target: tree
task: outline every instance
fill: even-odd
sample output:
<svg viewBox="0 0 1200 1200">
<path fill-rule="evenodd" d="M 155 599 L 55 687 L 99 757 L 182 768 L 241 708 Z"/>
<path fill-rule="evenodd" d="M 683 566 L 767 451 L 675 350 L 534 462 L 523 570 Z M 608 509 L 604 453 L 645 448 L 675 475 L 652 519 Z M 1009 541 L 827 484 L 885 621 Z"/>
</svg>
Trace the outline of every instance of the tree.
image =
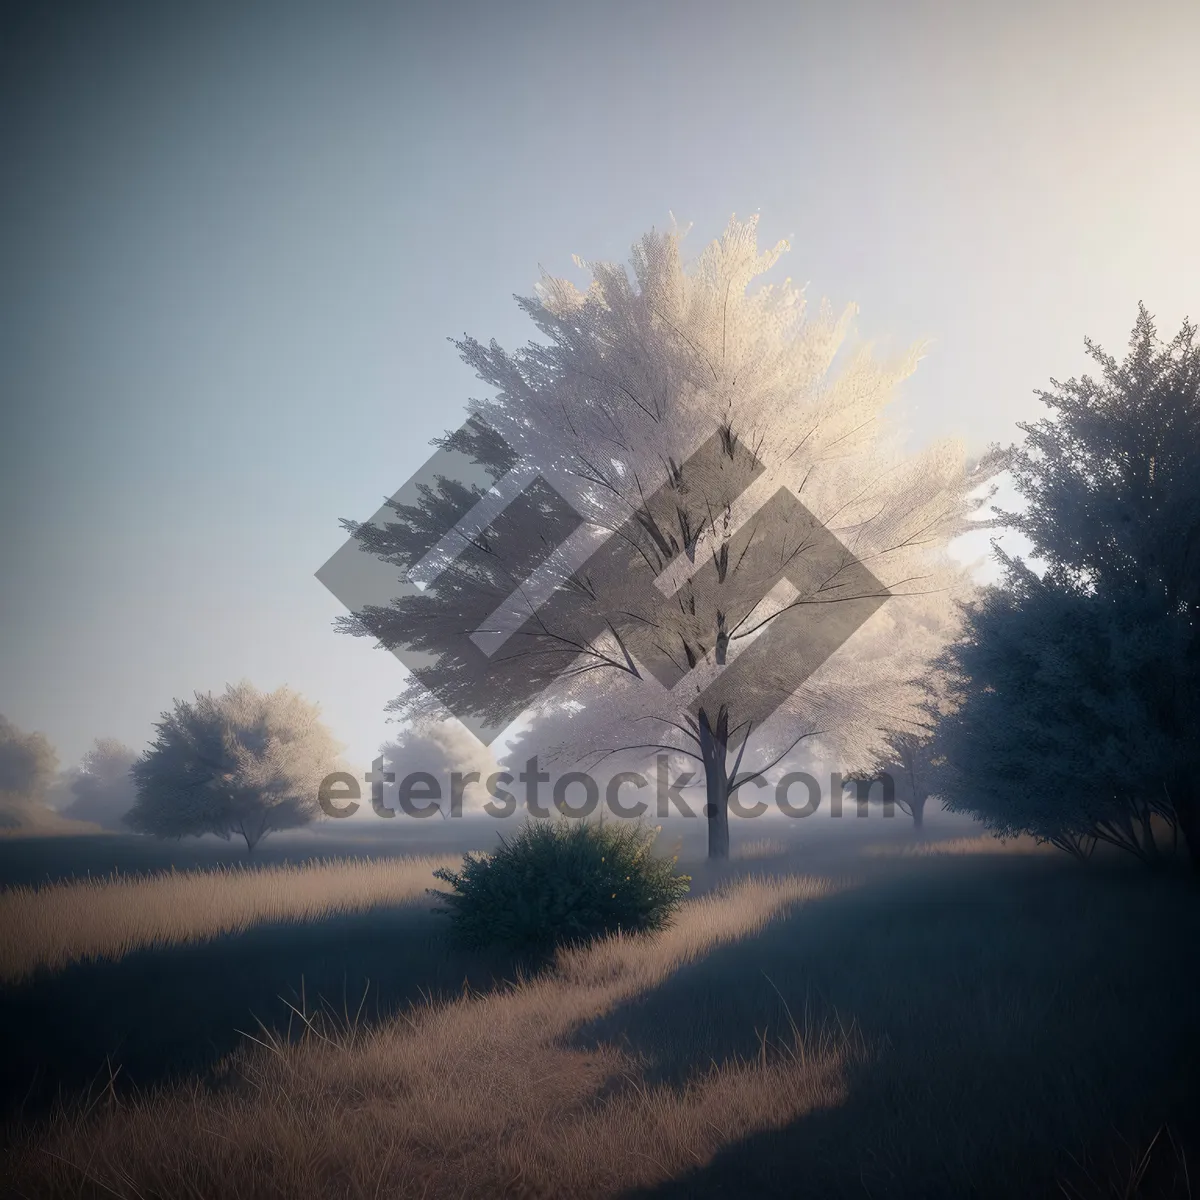
<svg viewBox="0 0 1200 1200">
<path fill-rule="evenodd" d="M 395 739 L 381 748 L 384 772 L 392 775 L 397 783 L 415 772 L 431 775 L 437 783 L 441 798 L 437 805 L 438 814 L 445 820 L 451 813 L 461 816 L 461 811 L 478 809 L 485 798 L 487 780 L 502 769 L 490 751 L 456 721 L 419 720 L 410 725 Z M 420 808 L 433 813 L 432 801 L 420 801 Z M 381 815 L 391 815 L 396 810 L 385 806 Z M 460 780 L 456 800 L 454 777 Z"/>
<path fill-rule="evenodd" d="M 10 827 L 26 823 L 26 818 L 37 809 L 44 807 L 46 796 L 56 774 L 57 755 L 49 740 L 41 733 L 24 733 L 0 713 L 0 826 Z"/>
<path fill-rule="evenodd" d="M 967 638 L 947 655 L 963 704 L 945 729 L 944 745 L 955 777 L 953 806 L 979 814 L 996 828 L 1035 833 L 1082 854 L 1096 838 L 1150 859 L 1159 854 L 1152 826 L 1157 816 L 1181 832 L 1193 864 L 1200 867 L 1200 487 L 1200 350 L 1189 322 L 1168 345 L 1158 342 L 1153 320 L 1142 306 L 1122 364 L 1088 340 L 1087 349 L 1103 370 L 1099 380 L 1085 376 L 1039 394 L 1053 415 L 1023 427 L 1027 440 L 1014 459 L 1014 477 L 1027 508 L 1002 517 L 1030 539 L 1032 556 L 1046 565 L 1042 577 L 1020 560 L 1000 556 L 1007 572 L 1003 588 L 993 590 L 969 613 Z"/>
<path fill-rule="evenodd" d="M 882 744 L 866 766 L 845 778 L 845 786 L 854 788 L 858 794 L 896 804 L 912 821 L 915 829 L 922 830 L 927 800 L 938 794 L 945 781 L 944 753 L 936 738 L 941 724 L 955 706 L 947 671 L 938 663 L 945 651 L 962 634 L 964 605 L 977 593 L 973 587 L 966 593 L 956 596 L 945 594 L 943 607 L 932 606 L 908 631 L 910 640 L 924 640 L 924 650 L 915 656 L 926 664 L 923 672 L 914 682 L 922 697 L 903 723 L 884 729 Z M 884 784 L 881 796 L 873 796 L 875 783 Z"/>
<path fill-rule="evenodd" d="M 1099 840 L 1146 859 L 1158 858 L 1153 818 L 1174 819 L 1161 782 L 1175 771 L 1180 746 L 1160 727 L 1145 686 L 1153 677 L 1170 675 L 1174 633 L 1128 596 L 1115 601 L 1039 577 L 1022 562 L 1006 559 L 1006 585 L 990 589 L 969 611 L 965 637 L 947 650 L 943 664 L 954 674 L 958 708 L 939 723 L 936 741 L 945 763 L 941 771 L 943 803 L 952 811 L 967 812 L 1004 837 L 1027 833 L 1085 859 Z"/>
<path fill-rule="evenodd" d="M 868 770 L 856 772 L 847 778 L 845 783 L 859 789 L 865 787 L 869 789 L 876 783 L 886 779 L 889 785 L 881 797 L 885 804 L 892 802 L 911 818 L 915 829 L 923 829 L 924 809 L 932 792 L 936 761 L 931 730 L 922 725 L 912 730 L 889 732 L 881 750 Z"/>
<path fill-rule="evenodd" d="M 57 754 L 48 739 L 41 733 L 23 733 L 7 718 L 0 713 L 0 796 L 9 801 L 39 802 L 43 799 L 54 778 L 57 767 Z"/>
<path fill-rule="evenodd" d="M 287 687 L 265 694 L 246 683 L 228 687 L 222 695 L 197 694 L 193 702 L 175 701 L 173 710 L 162 715 L 156 739 L 132 768 L 138 796 L 127 822 L 134 830 L 167 839 L 211 833 L 228 840 L 233 834 L 245 838 L 248 854 L 267 833 L 306 825 L 317 814 L 319 781 L 335 770 L 340 748 L 319 718 L 319 710 Z"/>
<path fill-rule="evenodd" d="M 803 739 L 821 736 L 859 758 L 877 742 L 884 717 L 898 718 L 915 703 L 912 662 L 880 645 L 873 654 L 833 654 L 887 603 L 899 627 L 962 574 L 943 549 L 988 499 L 975 494 L 1003 465 L 998 450 L 970 467 L 956 443 L 905 456 L 883 414 L 896 386 L 916 367 L 917 347 L 889 362 L 846 345 L 853 309 L 806 318 L 802 293 L 789 284 L 748 290 L 787 246 L 758 254 L 755 220 L 731 225 L 686 272 L 677 235 L 647 234 L 633 250 L 634 284 L 620 267 L 595 263 L 588 292 L 544 275 L 536 297 L 518 300 L 547 340 L 512 354 L 467 337 L 454 344 L 495 396 L 471 402 L 472 421 L 440 444 L 466 453 L 497 477 L 513 469 L 534 482 L 484 531 L 465 531 L 424 591 L 355 612 L 342 626 L 391 650 L 403 645 L 431 656 L 393 707 L 408 716 L 437 710 L 432 693 L 458 715 L 470 710 L 501 726 L 525 708 L 551 712 L 581 704 L 580 740 L 563 751 L 582 763 L 629 750 L 689 756 L 704 778 L 710 856 L 727 856 L 729 797 L 783 760 Z M 363 549 L 408 573 L 479 497 L 442 478 L 414 504 L 392 502 L 393 521 L 346 524 Z M 487 658 L 445 652 L 467 629 L 492 639 Z"/>
<path fill-rule="evenodd" d="M 132 770 L 138 756 L 133 750 L 114 738 L 98 738 L 85 756 L 70 782 L 71 802 L 62 809 L 62 815 L 69 818 L 93 823 L 110 830 L 127 829 L 124 820 L 136 801 L 136 790 Z"/>
</svg>

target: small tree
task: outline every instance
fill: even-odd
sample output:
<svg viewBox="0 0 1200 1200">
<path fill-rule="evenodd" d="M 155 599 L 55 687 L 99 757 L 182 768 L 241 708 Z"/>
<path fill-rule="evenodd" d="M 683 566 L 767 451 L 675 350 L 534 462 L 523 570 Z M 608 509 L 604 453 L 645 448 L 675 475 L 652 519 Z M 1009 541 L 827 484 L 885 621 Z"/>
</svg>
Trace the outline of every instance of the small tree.
<svg viewBox="0 0 1200 1200">
<path fill-rule="evenodd" d="M 71 801 L 62 811 L 62 815 L 72 819 L 90 822 L 111 830 L 127 828 L 124 819 L 134 805 L 137 795 L 132 770 L 138 755 L 115 738 L 98 738 L 85 756 L 70 782 Z"/>
<path fill-rule="evenodd" d="M 845 779 L 845 784 L 859 789 L 870 788 L 883 778 L 890 780 L 890 788 L 882 795 L 885 802 L 891 801 L 911 818 L 915 829 L 922 830 L 926 803 L 933 793 L 937 760 L 931 727 L 918 726 L 911 730 L 889 733 L 882 750 L 867 770 L 856 772 Z"/>
<path fill-rule="evenodd" d="M 219 696 L 197 694 L 194 702 L 176 701 L 173 711 L 163 714 L 155 741 L 132 768 L 138 796 L 127 822 L 137 831 L 168 839 L 212 833 L 227 840 L 234 834 L 245 839 L 248 854 L 268 832 L 303 826 L 317 813 L 319 781 L 335 769 L 340 747 L 320 720 L 317 708 L 286 687 L 265 694 L 243 682 Z"/>
<path fill-rule="evenodd" d="M 0 713 L 0 825 L 10 826 L 23 824 L 29 813 L 44 806 L 47 794 L 55 778 L 57 766 L 57 755 L 49 740 L 41 733 L 24 733 Z"/>
</svg>

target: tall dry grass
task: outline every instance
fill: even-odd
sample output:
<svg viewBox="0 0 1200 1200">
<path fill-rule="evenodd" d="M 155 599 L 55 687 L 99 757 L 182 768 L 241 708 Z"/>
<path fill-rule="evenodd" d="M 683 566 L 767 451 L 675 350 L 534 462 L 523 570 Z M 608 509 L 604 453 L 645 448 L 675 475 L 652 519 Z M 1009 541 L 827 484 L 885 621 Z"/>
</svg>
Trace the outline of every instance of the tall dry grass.
<svg viewBox="0 0 1200 1200">
<path fill-rule="evenodd" d="M 734 846 L 730 856 L 732 861 L 739 862 L 776 858 L 787 856 L 796 849 L 796 845 L 779 838 L 766 837 L 742 842 Z"/>
<path fill-rule="evenodd" d="M 1039 843 L 1032 837 L 1025 835 L 1003 839 L 987 833 L 979 836 L 933 839 L 918 839 L 900 842 L 867 844 L 861 848 L 862 856 L 873 858 L 1013 854 L 1017 855 L 1030 854 L 1062 855 L 1061 851 L 1046 843 Z"/>
<path fill-rule="evenodd" d="M 833 890 L 829 881 L 794 878 L 744 880 L 684 905 L 672 926 L 656 935 L 622 936 L 560 953 L 551 970 L 505 990 L 425 1008 L 379 1027 L 331 1029 L 326 1020 L 301 1013 L 307 1033 L 299 1044 L 266 1036 L 231 1061 L 223 1086 L 195 1084 L 61 1112 L 46 1126 L 27 1128 L 7 1150 L 18 1196 L 185 1197 L 378 1197 L 547 1196 L 601 1197 L 656 1183 L 709 1160 L 719 1147 L 752 1131 L 783 1126 L 802 1113 L 843 1101 L 843 1070 L 860 1048 L 852 1032 L 794 1028 L 786 1046 L 764 1047 L 756 1060 L 711 1067 L 680 1089 L 645 1083 L 640 1062 L 613 1046 L 584 1051 L 566 1044 L 571 1031 L 663 981 L 669 974 L 718 946 L 753 934 L 786 909 Z"/>
<path fill-rule="evenodd" d="M 66 881 L 35 888 L 21 886 L 0 893 L 0 982 L 17 982 L 41 968 L 58 970 L 73 962 L 101 958 L 118 959 L 136 950 L 206 940 L 266 923 L 307 920 L 418 900 L 435 881 L 432 872 L 439 866 L 457 864 L 456 856 L 377 860 L 336 859 L 298 865 L 177 872 L 145 878 L 117 876 Z"/>
</svg>

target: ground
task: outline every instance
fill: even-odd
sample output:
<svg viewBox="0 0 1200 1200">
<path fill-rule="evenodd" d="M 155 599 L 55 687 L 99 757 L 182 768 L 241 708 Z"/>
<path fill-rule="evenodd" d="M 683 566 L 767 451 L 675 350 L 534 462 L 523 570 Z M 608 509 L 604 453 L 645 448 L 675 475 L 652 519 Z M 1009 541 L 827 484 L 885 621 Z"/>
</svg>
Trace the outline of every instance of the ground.
<svg viewBox="0 0 1200 1200">
<path fill-rule="evenodd" d="M 499 956 L 453 952 L 416 883 L 397 902 L 206 932 L 199 912 L 173 912 L 169 935 L 88 960 L 82 919 L 71 933 L 5 923 L 0 1022 L 6 1042 L 1 1083 L 14 1195 L 177 1196 L 183 1178 L 208 1195 L 357 1195 L 533 1195 L 906 1197 L 1189 1196 L 1181 1171 L 1200 1167 L 1200 1048 L 1195 991 L 1200 889 L 1185 871 L 1156 873 L 1114 859 L 1081 866 L 1055 853 L 973 837 L 935 821 L 921 843 L 901 823 L 872 819 L 832 831 L 779 829 L 740 838 L 741 856 L 722 868 L 695 861 L 693 897 L 669 938 L 593 950 L 511 988 L 520 966 Z M 163 848 L 139 839 L 93 837 L 0 843 L 0 917 L 12 918 L 24 885 L 60 878 L 57 904 L 83 895 L 86 874 L 139 873 L 144 897 L 167 897 L 168 866 L 213 871 L 238 857 L 224 845 Z M 363 843 L 298 837 L 267 842 L 252 871 L 278 871 L 284 859 L 301 864 L 278 877 L 280 888 L 354 887 L 365 905 L 383 880 L 427 869 L 404 858 L 452 852 L 451 837 L 494 838 L 495 828 L 439 829 Z M 370 852 L 380 866 L 320 868 L 313 859 Z M 681 826 L 683 859 L 698 858 L 700 839 Z M 306 1032 L 296 1009 L 311 1016 L 325 1002 L 335 1010 Z M 1140 1190 L 1121 1191 L 1152 1144 Z M 253 1125 L 258 1138 L 242 1147 L 236 1131 Z"/>
</svg>

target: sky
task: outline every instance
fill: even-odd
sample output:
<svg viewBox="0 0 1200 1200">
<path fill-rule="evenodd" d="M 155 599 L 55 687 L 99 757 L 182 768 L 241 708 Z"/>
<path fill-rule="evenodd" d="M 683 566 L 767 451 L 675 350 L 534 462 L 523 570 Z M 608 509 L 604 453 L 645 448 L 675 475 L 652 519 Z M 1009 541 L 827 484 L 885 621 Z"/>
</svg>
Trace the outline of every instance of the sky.
<svg viewBox="0 0 1200 1200">
<path fill-rule="evenodd" d="M 447 339 L 467 333 L 515 348 L 536 332 L 512 298 L 530 294 L 541 268 L 582 281 L 570 258 L 622 261 L 645 229 L 692 223 L 683 247 L 694 258 L 734 214 L 760 213 L 760 244 L 792 243 L 779 269 L 819 298 L 859 304 L 858 332 L 888 347 L 931 338 L 930 351 L 896 402 L 912 446 L 957 435 L 974 451 L 1021 437 L 1016 424 L 1042 415 L 1034 390 L 1086 370 L 1085 334 L 1119 355 L 1143 300 L 1168 336 L 1200 309 L 1200 6 L 1192 2 L 820 3 L 528 3 L 109 4 L 7 6 L 0 27 L 0 116 L 6 183 L 0 194 L 0 529 L 0 711 L 23 728 L 45 731 L 69 765 L 100 735 L 143 747 L 171 702 L 245 678 L 266 690 L 286 683 L 318 702 L 352 763 L 365 766 L 392 733 L 383 708 L 404 682 L 393 657 L 333 630 L 340 607 L 313 574 L 345 540 L 338 518 L 366 519 L 431 454 L 430 439 L 459 424 L 479 385 Z"/>
</svg>

